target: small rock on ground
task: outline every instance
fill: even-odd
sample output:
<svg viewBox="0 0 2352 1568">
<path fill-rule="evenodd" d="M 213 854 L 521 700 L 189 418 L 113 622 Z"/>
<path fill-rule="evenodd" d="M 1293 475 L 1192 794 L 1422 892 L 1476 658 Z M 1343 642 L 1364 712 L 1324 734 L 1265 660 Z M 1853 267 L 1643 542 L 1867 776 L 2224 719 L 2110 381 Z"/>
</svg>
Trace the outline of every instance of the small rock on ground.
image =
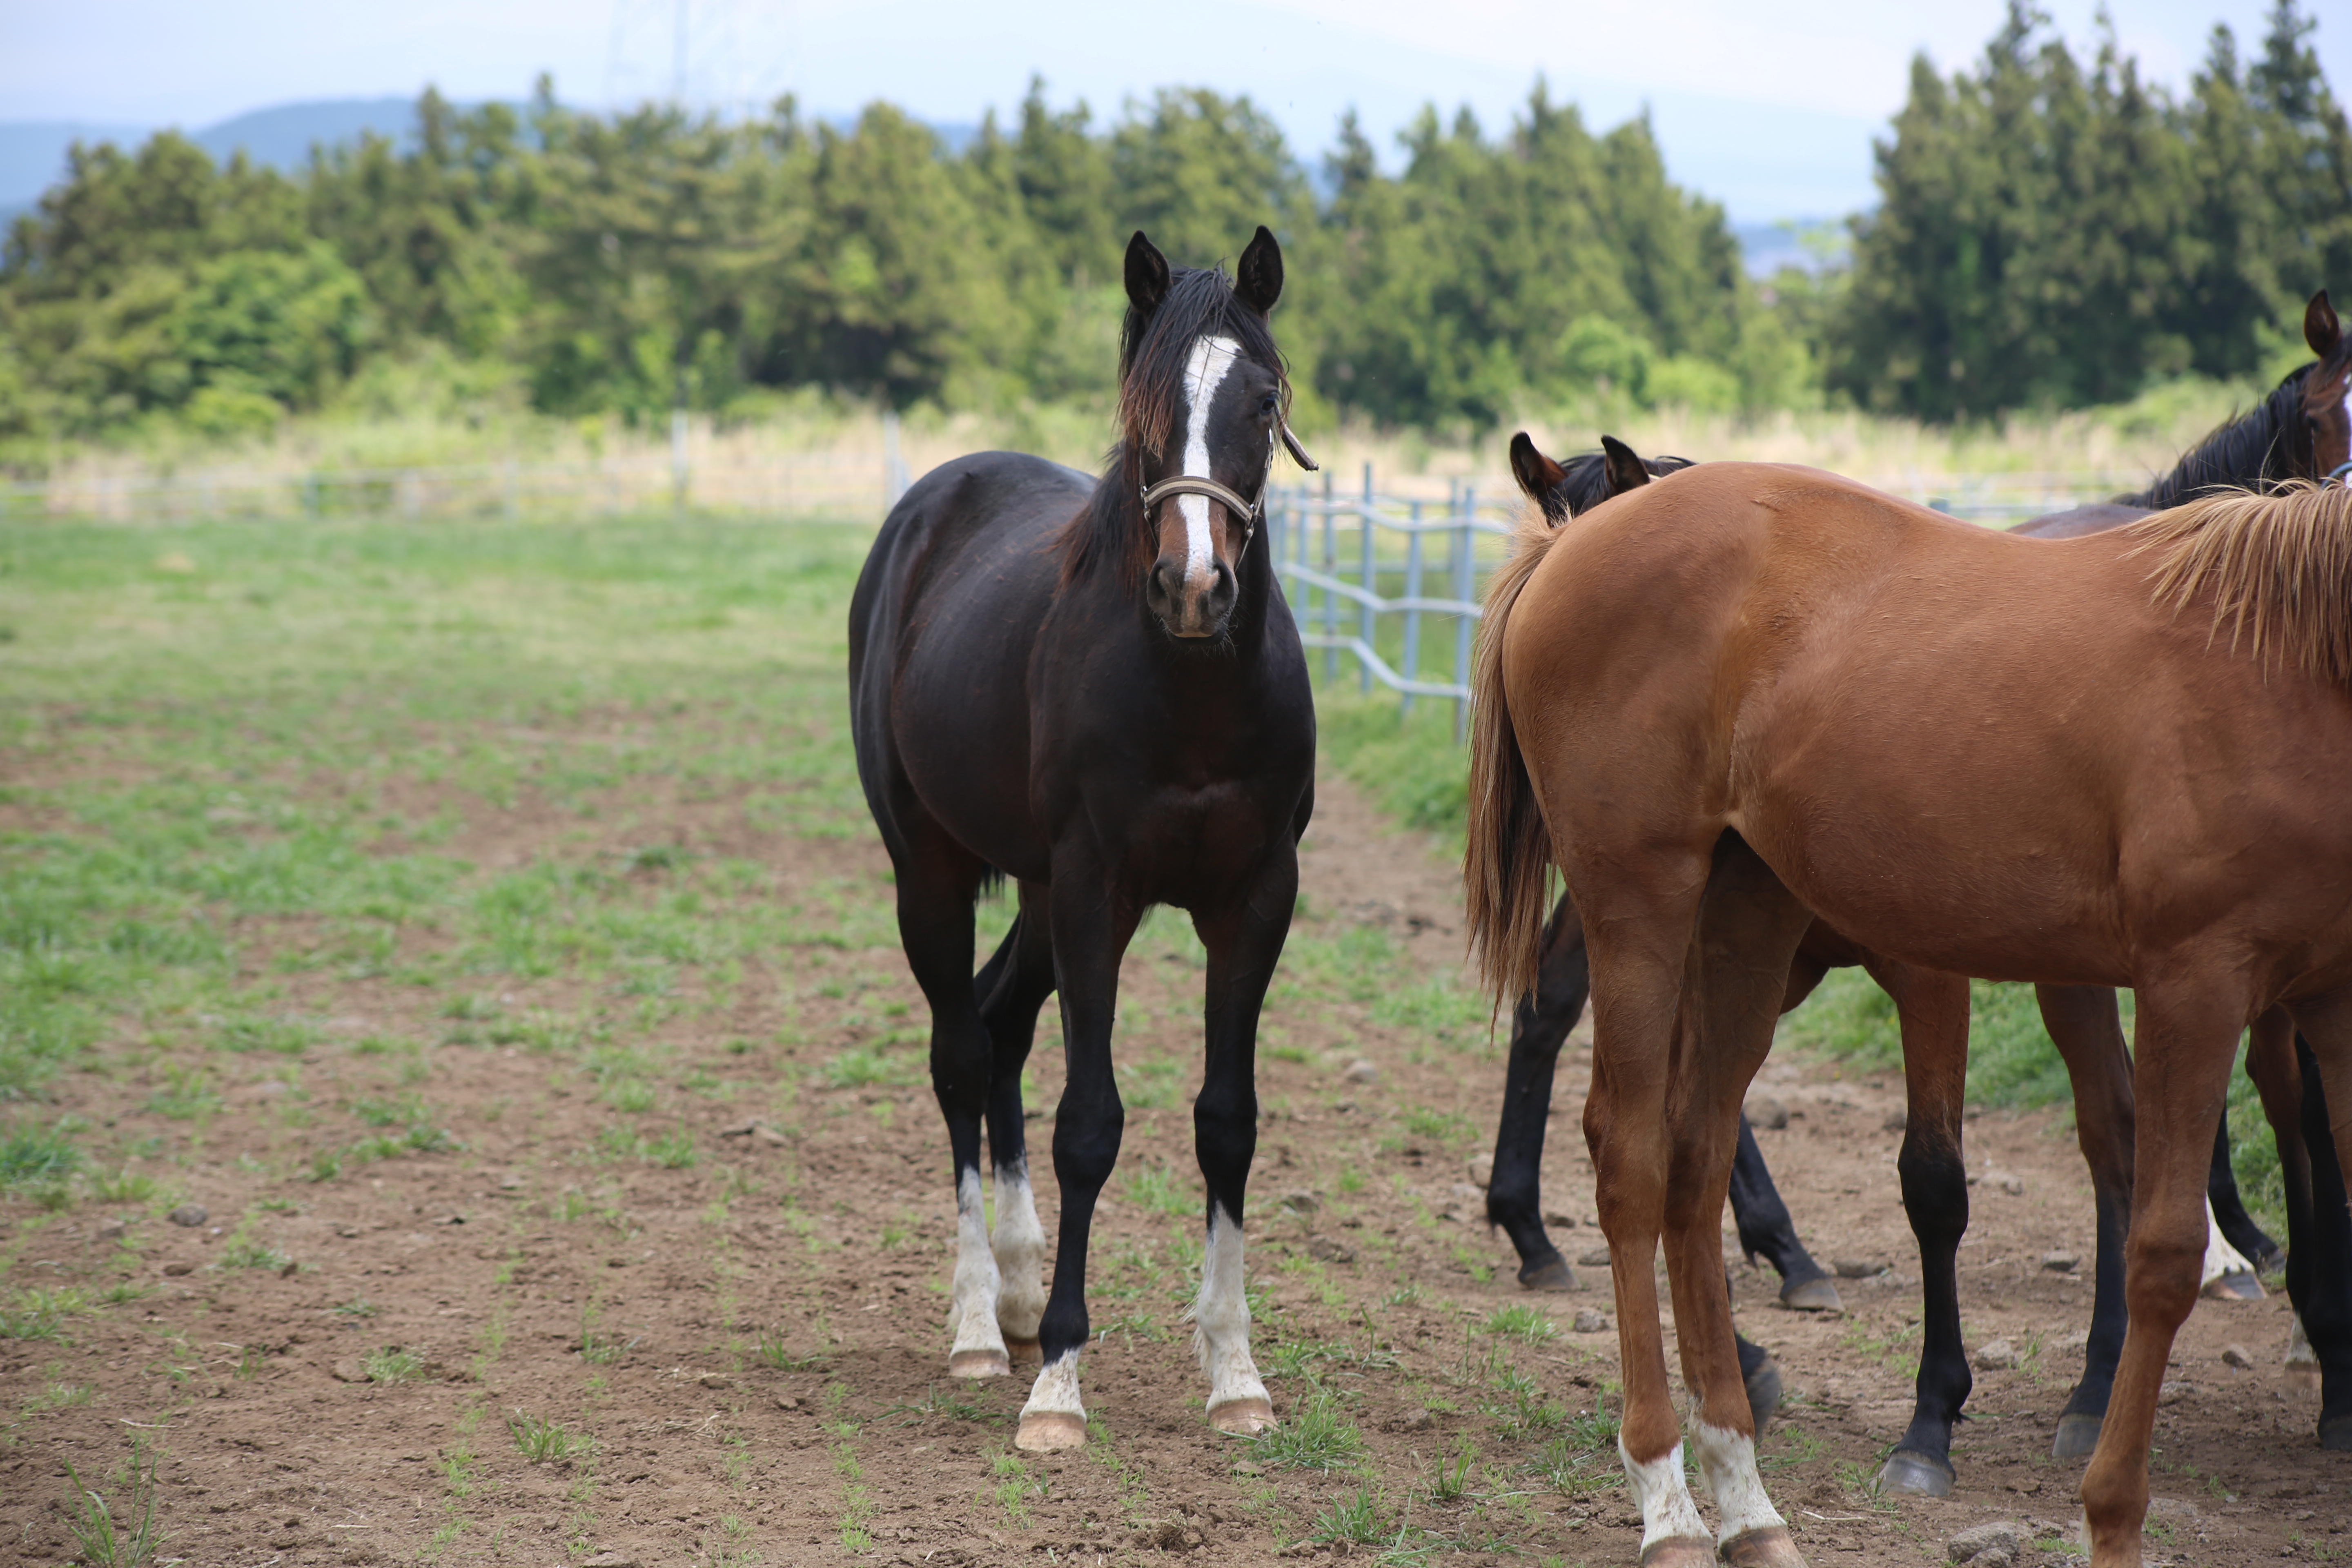
<svg viewBox="0 0 2352 1568">
<path fill-rule="evenodd" d="M 1907 1113 L 1905 1109 L 1897 1108 L 1887 1114 L 1882 1123 L 1883 1131 L 1890 1132 L 1902 1132 L 1907 1130 Z"/>
<path fill-rule="evenodd" d="M 1320 1206 L 1319 1199 L 1312 1191 L 1301 1189 L 1286 1193 L 1279 1199 L 1279 1206 L 1302 1214 L 1315 1213 Z"/>
<path fill-rule="evenodd" d="M 1604 1331 L 1610 1328 L 1610 1320 L 1606 1314 L 1591 1309 L 1581 1309 L 1576 1314 L 1573 1321 L 1573 1327 L 1577 1332 L 1591 1333 Z"/>
<path fill-rule="evenodd" d="M 1997 1339 L 1979 1345 L 1971 1357 L 1972 1364 L 1981 1370 L 2006 1370 L 2014 1368 L 2019 1363 L 2018 1352 L 2008 1340 Z"/>
<path fill-rule="evenodd" d="M 1583 1249 L 1575 1261 L 1581 1266 L 1597 1268 L 1609 1266 L 1610 1258 L 1609 1249 L 1605 1244 Z"/>
<path fill-rule="evenodd" d="M 194 1272 L 196 1266 L 192 1262 L 177 1261 L 164 1264 L 162 1272 L 168 1277 L 184 1277 Z"/>
<path fill-rule="evenodd" d="M 349 1384 L 362 1384 L 370 1381 L 370 1375 L 357 1359 L 345 1359 L 335 1362 L 331 1368 L 331 1375 L 337 1381 Z"/>
<path fill-rule="evenodd" d="M 204 1205 L 190 1203 L 173 1209 L 167 1217 L 171 1223 L 184 1227 L 194 1228 L 204 1226 L 209 1219 L 208 1210 Z"/>
<path fill-rule="evenodd" d="M 1888 1265 L 1882 1259 L 1847 1258 L 1833 1260 L 1833 1268 L 1838 1278 L 1857 1279 L 1873 1278 L 1885 1271 Z"/>
<path fill-rule="evenodd" d="M 1759 1129 L 1776 1131 L 1785 1129 L 1789 1123 L 1790 1114 L 1785 1105 L 1777 1099 L 1768 1096 L 1756 1096 L 1748 1100 L 1744 1107 L 1745 1113 L 1752 1125 Z"/>
<path fill-rule="evenodd" d="M 1465 1163 L 1470 1183 L 1483 1190 L 1491 1186 L 1494 1161 L 1491 1153 L 1480 1152 L 1470 1157 Z"/>
<path fill-rule="evenodd" d="M 2247 1348 L 2242 1344 L 2233 1342 L 2225 1346 L 2221 1353 L 2221 1358 L 2225 1364 L 2241 1369 L 2251 1369 L 2255 1365 L 2254 1358 Z"/>
<path fill-rule="evenodd" d="M 1350 1062 L 1342 1074 L 1348 1081 L 1361 1084 L 1370 1084 L 1378 1081 L 1379 1070 L 1375 1064 L 1367 1059 L 1360 1058 Z"/>
<path fill-rule="evenodd" d="M 2044 1270 L 2060 1273 L 2071 1273 L 2078 1267 L 2080 1259 L 2078 1254 L 2063 1250 L 2053 1250 L 2044 1254 L 2041 1260 L 2041 1266 Z"/>
<path fill-rule="evenodd" d="M 2023 1539 L 2023 1531 L 2016 1522 L 2006 1521 L 1995 1521 L 1969 1527 L 1950 1537 L 1948 1543 L 1949 1561 L 1955 1563 L 1971 1563 L 1989 1552 L 1997 1551 L 2004 1554 L 2006 1560 L 2013 1560 Z"/>
</svg>

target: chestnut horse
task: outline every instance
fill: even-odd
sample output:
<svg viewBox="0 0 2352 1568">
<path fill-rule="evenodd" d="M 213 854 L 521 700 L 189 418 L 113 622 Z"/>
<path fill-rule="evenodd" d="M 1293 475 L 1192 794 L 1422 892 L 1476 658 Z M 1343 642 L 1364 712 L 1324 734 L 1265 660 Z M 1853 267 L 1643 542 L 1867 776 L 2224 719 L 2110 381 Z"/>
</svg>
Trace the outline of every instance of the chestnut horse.
<svg viewBox="0 0 2352 1568">
<path fill-rule="evenodd" d="M 1960 1142 L 1962 1081 L 1939 1074 L 1909 1082 L 1911 1106 L 1898 1172 L 1921 1259 L 1926 1311 L 1913 1420 L 1883 1465 L 1878 1484 L 1888 1490 L 1947 1496 L 1956 1482 L 1950 1440 L 1973 1383 L 1958 1321 L 1956 1262 L 1969 1208 Z M 2132 1130 L 2129 1063 L 2112 992 L 2095 987 L 2040 986 L 2042 1017 L 2071 1077 L 2080 1143 L 2093 1177 L 2097 1232 L 2094 1309 L 2083 1373 L 2060 1415 L 2051 1450 L 2059 1458 L 2090 1454 L 2102 1423 L 2126 1327 L 2121 1245 L 2130 1205 Z M 2066 539 L 2148 515 L 2137 503 L 2225 482 L 2259 484 L 2325 475 L 2352 449 L 2352 424 L 2345 406 L 2352 353 L 2324 290 L 2310 300 L 2303 326 L 2316 361 L 2293 371 L 2260 405 L 2216 429 L 2143 493 L 2032 521 L 2014 532 Z M 1538 1198 L 1543 1139 L 1558 1050 L 1584 1007 L 1588 980 L 1581 928 L 1564 896 L 1546 923 L 1539 984 L 1516 1007 L 1486 1212 L 1518 1250 L 1523 1288 L 1572 1289 L 1573 1276 L 1542 1228 Z M 2301 1244 L 2290 1266 L 2289 1291 L 2313 1330 L 2301 1368 L 2325 1373 L 2319 1433 L 2325 1447 L 2352 1447 L 2352 1222 L 2310 1200 L 2311 1184 L 2340 1181 L 2326 1142 L 2305 1153 L 2294 1048 L 2285 1035 L 2263 1029 L 2251 1039 L 2247 1067 L 2271 1112 L 2288 1180 L 2290 1221 Z M 1911 1063 L 1951 1060 L 1952 1047 L 1934 1037 L 1968 1030 L 1968 984 L 1866 952 L 1817 921 L 1801 943 L 1782 1008 L 1799 1005 L 1831 966 L 1864 965 L 1895 1003 Z M 1801 1310 L 1836 1310 L 1837 1290 L 1801 1244 L 1743 1114 L 1730 1177 L 1729 1200 L 1743 1248 L 1768 1258 L 1782 1277 L 1781 1302 Z M 1606 435 L 1601 451 L 1555 463 L 1522 432 L 1509 445 L 1514 477 L 1552 526 L 1655 478 L 1693 466 L 1684 458 L 1643 458 Z M 2204 1270 L 2207 1295 L 2260 1298 L 2254 1266 L 2276 1267 L 2280 1250 L 2245 1212 L 2230 1169 L 2226 1123 L 2218 1127 L 2207 1188 L 2215 1225 Z M 1759 1431 L 1780 1385 L 1766 1352 L 1741 1338 L 1737 1348 Z"/>
<path fill-rule="evenodd" d="M 1044 1362 L 1014 1436 L 1020 1448 L 1048 1451 L 1086 1442 L 1077 1361 L 1090 1331 L 1084 1292 L 1090 1217 L 1118 1153 L 1124 1115 L 1110 1058 L 1117 984 L 1123 950 L 1151 904 L 1187 909 L 1206 949 L 1206 1071 L 1193 1111 L 1206 1194 L 1204 1273 L 1193 1314 L 1213 1426 L 1254 1433 L 1274 1418 L 1250 1351 L 1241 1226 L 1257 1121 L 1253 1061 L 1257 1017 L 1297 901 L 1297 843 L 1311 815 L 1315 722 L 1304 655 L 1265 547 L 1251 550 L 1277 441 L 1306 461 L 1283 418 L 1289 386 L 1266 320 L 1283 288 L 1281 250 L 1260 226 L 1230 283 L 1217 268 L 1173 269 L 1139 231 L 1126 252 L 1119 441 L 1099 482 L 1034 457 L 988 452 L 942 464 L 909 489 L 885 522 L 857 584 L 849 618 L 853 727 L 861 783 L 895 868 L 901 942 L 931 1011 L 931 1078 L 948 1128 L 958 1219 L 949 1370 L 968 1377 L 1007 1374 L 1013 1349 L 1034 1350 Z M 1044 1245 L 1027 1176 L 1019 1083 L 1040 1006 L 1059 991 L 1067 1075 L 1052 1136 L 1062 1205 L 1050 1298 L 1040 1283 Z M 974 896 L 995 876 L 1018 883 L 1019 912 L 994 955 L 974 978 Z M 998 1200 L 992 1235 L 984 1223 L 978 1151 L 985 1120 Z"/>
<path fill-rule="evenodd" d="M 2082 1487 L 2095 1568 L 2138 1563 L 2155 1403 L 2173 1335 L 2195 1300 L 2206 1239 L 2204 1172 L 2240 1031 L 2280 1009 L 2306 1039 L 2332 1104 L 2352 1105 L 2352 837 L 2332 787 L 2352 759 L 2352 489 L 2336 486 L 2207 498 L 2116 531 L 2055 542 L 1978 530 L 1815 469 L 1718 463 L 1641 488 L 1556 531 L 1534 525 L 1491 588 L 1479 665 L 1467 879 L 1472 937 L 1496 991 L 1516 995 L 1537 978 L 1548 864 L 1561 868 L 1583 922 L 1597 1036 L 1585 1120 L 1616 1289 L 1626 1405 L 1620 1447 L 1643 1515 L 1645 1564 L 1802 1562 L 1758 1477 L 1717 1240 L 1741 1092 L 1766 1052 L 1798 945 L 1816 916 L 1870 949 L 1934 971 L 2137 991 L 2135 1200 L 2126 1249 L 2129 1321 L 2107 1419 Z M 1685 1486 L 1650 1264 L 1663 1238 L 1702 1468 L 1722 1515 L 1711 1542 Z M 2339 1163 L 2352 1157 L 2351 1120 L 2335 1128 Z"/>
</svg>

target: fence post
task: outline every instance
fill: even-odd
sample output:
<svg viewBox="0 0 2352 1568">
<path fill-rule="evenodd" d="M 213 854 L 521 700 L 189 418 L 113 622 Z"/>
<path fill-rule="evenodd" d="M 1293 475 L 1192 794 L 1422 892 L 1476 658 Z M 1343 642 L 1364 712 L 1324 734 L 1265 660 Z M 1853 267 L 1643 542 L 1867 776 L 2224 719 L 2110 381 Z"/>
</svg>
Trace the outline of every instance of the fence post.
<svg viewBox="0 0 2352 1568">
<path fill-rule="evenodd" d="M 1377 596 L 1373 510 L 1373 466 L 1369 460 L 1364 464 L 1362 499 L 1359 511 L 1360 543 L 1360 584 L 1367 595 Z M 1377 625 L 1375 608 L 1367 603 L 1360 607 L 1359 621 L 1360 637 L 1366 649 L 1373 648 Z M 1370 664 L 1359 653 L 1360 691 L 1369 695 L 1371 683 Z"/>
<path fill-rule="evenodd" d="M 1328 579 L 1336 575 L 1336 552 L 1334 532 L 1334 478 L 1332 469 L 1324 469 L 1321 517 L 1321 572 Z M 1330 638 L 1336 635 L 1336 595 L 1328 584 L 1322 594 L 1322 627 L 1325 639 L 1325 677 L 1327 683 L 1336 680 L 1337 648 L 1330 645 Z"/>
<path fill-rule="evenodd" d="M 1475 489 L 1465 484 L 1461 491 L 1459 522 L 1455 534 L 1459 542 L 1454 567 L 1454 596 L 1465 604 L 1473 601 L 1475 588 Z M 1467 613 L 1456 616 L 1454 684 L 1466 689 L 1469 684 L 1474 620 Z M 1454 731 L 1457 743 L 1463 739 L 1465 728 L 1466 700 L 1457 697 L 1454 701 Z"/>
<path fill-rule="evenodd" d="M 1417 500 L 1410 503 L 1409 518 L 1413 529 L 1408 536 L 1404 595 L 1409 601 L 1421 597 L 1423 578 L 1423 503 Z M 1404 612 L 1402 670 L 1406 680 L 1418 679 L 1421 616 L 1418 607 L 1408 607 Z M 1400 716 L 1410 716 L 1415 695 L 1409 689 L 1402 694 Z"/>
</svg>

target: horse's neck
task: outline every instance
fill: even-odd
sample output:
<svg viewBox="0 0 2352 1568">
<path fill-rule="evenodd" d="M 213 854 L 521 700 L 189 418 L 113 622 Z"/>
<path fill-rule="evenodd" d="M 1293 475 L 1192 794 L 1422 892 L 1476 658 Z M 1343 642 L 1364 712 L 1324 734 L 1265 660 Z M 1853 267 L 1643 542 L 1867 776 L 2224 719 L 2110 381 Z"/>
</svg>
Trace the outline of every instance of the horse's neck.
<svg viewBox="0 0 2352 1568">
<path fill-rule="evenodd" d="M 2140 493 L 2117 498 L 2121 504 L 2160 510 L 2179 505 L 2204 490 L 2219 487 L 2249 487 L 2294 476 L 2290 441 L 2294 413 L 2301 407 L 2303 376 L 2294 374 L 2280 384 L 2257 406 L 2212 432 L 2182 458 L 2170 471 Z"/>
</svg>

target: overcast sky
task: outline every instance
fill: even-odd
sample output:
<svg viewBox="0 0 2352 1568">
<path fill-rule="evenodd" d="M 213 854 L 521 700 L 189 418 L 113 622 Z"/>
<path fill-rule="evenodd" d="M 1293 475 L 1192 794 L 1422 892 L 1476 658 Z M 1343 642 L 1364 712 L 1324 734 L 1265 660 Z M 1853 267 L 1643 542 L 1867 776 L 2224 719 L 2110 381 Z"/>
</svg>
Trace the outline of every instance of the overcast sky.
<svg viewBox="0 0 2352 1568">
<path fill-rule="evenodd" d="M 1101 117 L 1161 83 L 1198 83 L 1251 95 L 1281 121 L 1297 150 L 1311 160 L 1328 147 L 1339 113 L 1354 105 L 1381 145 L 1425 101 L 1473 107 L 1492 131 L 1503 127 L 1538 72 L 1604 126 L 1650 105 L 1675 178 L 1725 201 L 1739 219 L 1835 214 L 1869 202 L 1869 141 L 1903 100 L 1909 57 L 1923 48 L 1946 70 L 1974 59 L 2003 17 L 2000 0 L 1945 0 L 1934 5 L 1834 0 L 1776 8 L 1734 0 L 1654 0 L 1639 6 L 1554 0 L 1192 0 L 1160 5 L 1055 0 L 991 5 L 958 0 L 849 4 L 835 0 L 686 0 L 686 79 L 691 99 L 743 103 L 793 90 L 810 110 L 836 114 L 883 96 L 935 122 L 968 122 L 1017 102 L 1033 70 L 1045 75 L 1057 101 L 1084 96 Z M 202 126 L 248 110 L 302 99 L 412 93 L 430 82 L 457 98 L 520 97 L 544 69 L 568 102 L 598 105 L 670 91 L 677 58 L 678 0 L 408 0 L 357 5 L 314 0 L 0 0 L 0 121 L 74 120 L 107 124 Z M 2228 21 L 2250 55 L 2263 32 L 2263 0 L 2110 0 L 2120 38 L 2152 79 L 2179 86 L 2199 62 L 2214 22 Z M 2339 93 L 2352 84 L 2352 14 L 2330 0 L 2316 43 Z M 2056 24 L 2086 54 L 2093 39 L 2095 0 L 2054 0 Z"/>
</svg>

